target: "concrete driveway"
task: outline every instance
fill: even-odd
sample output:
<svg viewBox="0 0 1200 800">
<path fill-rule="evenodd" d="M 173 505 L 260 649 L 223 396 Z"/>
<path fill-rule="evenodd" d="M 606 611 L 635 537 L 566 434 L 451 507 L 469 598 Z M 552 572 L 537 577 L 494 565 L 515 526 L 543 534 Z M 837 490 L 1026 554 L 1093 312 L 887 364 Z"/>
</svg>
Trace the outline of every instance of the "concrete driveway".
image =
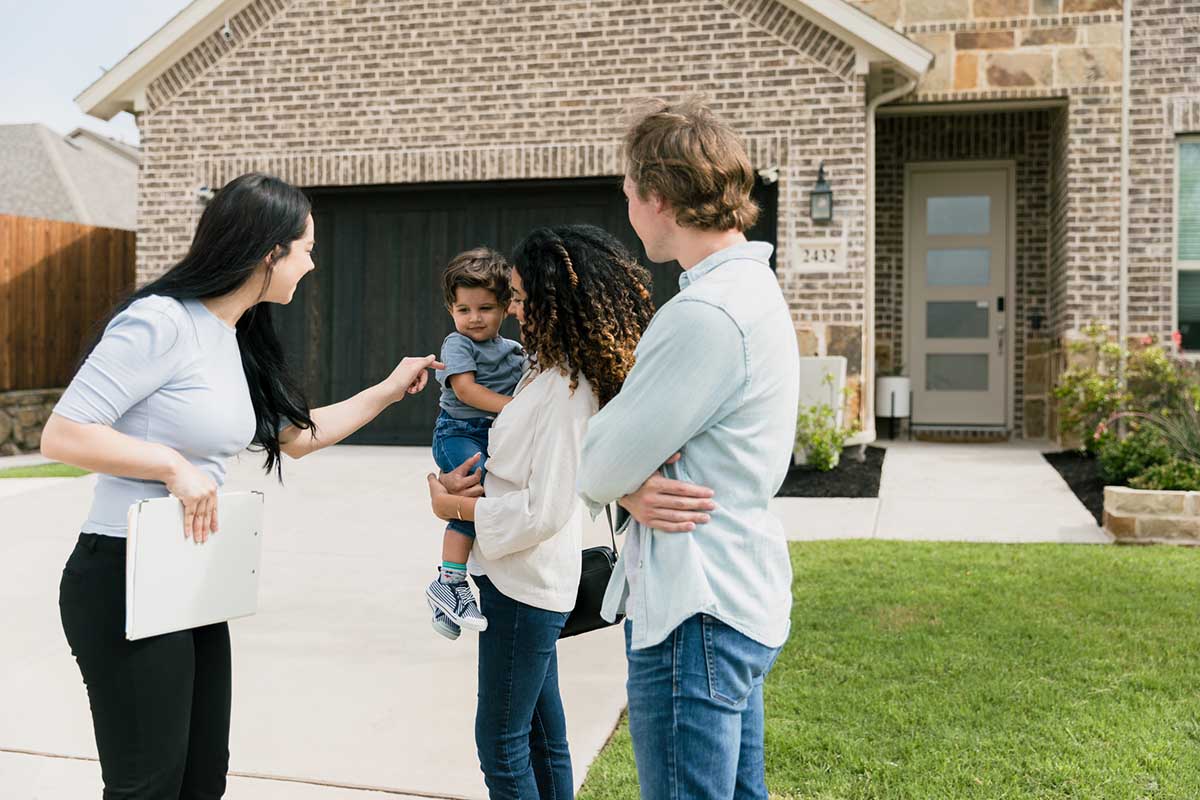
<svg viewBox="0 0 1200 800">
<path fill-rule="evenodd" d="M 259 457 L 245 454 L 232 468 L 227 490 L 257 488 L 267 492 L 268 526 L 258 616 L 231 623 L 235 667 L 230 800 L 365 798 L 407 796 L 486 797 L 473 746 L 476 641 L 469 633 L 453 644 L 432 633 L 422 592 L 440 560 L 440 524 L 430 515 L 423 475 L 434 467 L 427 448 L 337 447 L 285 466 L 285 487 L 262 475 Z M 14 480 L 0 497 L 0 600 L 5 622 L 0 654 L 0 798 L 76 799 L 100 795 L 99 772 L 85 689 L 63 636 L 56 606 L 59 575 L 88 509 L 93 477 L 16 487 Z M 560 667 L 577 783 L 610 734 L 625 703 L 623 643 L 615 628 L 565 641 L 560 647 Z M 588 544 L 607 541 L 607 529 L 596 524 L 588 532 Z"/>
</svg>

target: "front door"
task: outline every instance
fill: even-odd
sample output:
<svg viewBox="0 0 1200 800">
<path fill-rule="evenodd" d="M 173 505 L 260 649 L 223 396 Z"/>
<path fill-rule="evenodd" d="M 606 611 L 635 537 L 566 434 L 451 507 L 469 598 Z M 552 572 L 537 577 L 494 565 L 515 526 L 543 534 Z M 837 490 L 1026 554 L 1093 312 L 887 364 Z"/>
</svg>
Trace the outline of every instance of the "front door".
<svg viewBox="0 0 1200 800">
<path fill-rule="evenodd" d="M 912 422 L 916 424 L 1003 428 L 1007 423 L 1008 327 L 1011 299 L 1007 297 L 1009 249 L 1009 168 L 1005 166 L 953 168 L 912 166 L 908 179 L 907 316 L 905 335 L 913 394 Z"/>
</svg>

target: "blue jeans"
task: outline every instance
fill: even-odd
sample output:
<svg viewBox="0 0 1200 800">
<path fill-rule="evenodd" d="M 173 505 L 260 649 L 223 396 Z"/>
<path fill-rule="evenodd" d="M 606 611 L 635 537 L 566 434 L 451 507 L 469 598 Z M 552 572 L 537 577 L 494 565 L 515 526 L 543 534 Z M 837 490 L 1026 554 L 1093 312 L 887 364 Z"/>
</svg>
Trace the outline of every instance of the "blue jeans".
<svg viewBox="0 0 1200 800">
<path fill-rule="evenodd" d="M 475 731 L 477 750 L 491 800 L 570 800 L 573 796 L 573 780 L 565 717 L 559 690 L 556 645 L 568 614 L 536 608 L 504 596 L 486 576 L 475 576 L 482 611 L 488 618 L 488 629 L 479 635 L 478 698 Z"/>
<path fill-rule="evenodd" d="M 780 650 L 759 644 L 711 616 L 702 614 L 689 618 L 659 644 L 639 650 L 631 649 L 632 621 L 625 622 L 628 669 L 628 715 L 642 800 L 767 800 L 763 743 L 764 730 L 763 683 Z"/>
<path fill-rule="evenodd" d="M 444 472 L 449 472 L 477 453 L 481 454 L 480 461 L 471 474 L 478 471 L 482 480 L 488 453 L 488 438 L 493 419 L 487 418 L 461 420 L 451 417 L 443 411 L 439 415 L 435 425 L 433 443 L 433 455 L 439 469 Z M 476 536 L 474 523 L 452 519 L 448 524 L 449 528 L 472 538 Z"/>
</svg>

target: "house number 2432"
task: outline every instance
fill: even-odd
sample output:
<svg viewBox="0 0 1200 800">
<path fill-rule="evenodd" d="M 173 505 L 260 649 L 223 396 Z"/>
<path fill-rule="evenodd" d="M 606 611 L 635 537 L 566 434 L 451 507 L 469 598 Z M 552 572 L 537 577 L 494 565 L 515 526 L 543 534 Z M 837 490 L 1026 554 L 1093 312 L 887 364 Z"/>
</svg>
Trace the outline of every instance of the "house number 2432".
<svg viewBox="0 0 1200 800">
<path fill-rule="evenodd" d="M 832 272 L 846 269 L 846 242 L 844 238 L 824 238 L 801 239 L 796 242 L 795 256 L 793 263 L 796 270 L 802 272 Z"/>
<path fill-rule="evenodd" d="M 799 257 L 801 262 L 821 264 L 829 264 L 836 263 L 837 257 L 837 249 L 833 247 L 823 247 L 819 248 L 801 248 Z"/>
</svg>

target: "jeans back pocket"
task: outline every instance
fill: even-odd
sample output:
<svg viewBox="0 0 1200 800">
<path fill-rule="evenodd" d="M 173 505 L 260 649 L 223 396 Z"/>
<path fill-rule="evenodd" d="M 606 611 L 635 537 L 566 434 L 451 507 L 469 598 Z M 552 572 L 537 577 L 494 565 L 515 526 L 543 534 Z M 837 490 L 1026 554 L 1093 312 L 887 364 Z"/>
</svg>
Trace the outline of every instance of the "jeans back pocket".
<svg viewBox="0 0 1200 800">
<path fill-rule="evenodd" d="M 701 624 L 710 695 L 712 699 L 726 704 L 736 709 L 741 709 L 756 686 L 761 683 L 774 658 L 775 650 L 758 643 L 715 618 L 706 614 L 701 616 Z"/>
</svg>

